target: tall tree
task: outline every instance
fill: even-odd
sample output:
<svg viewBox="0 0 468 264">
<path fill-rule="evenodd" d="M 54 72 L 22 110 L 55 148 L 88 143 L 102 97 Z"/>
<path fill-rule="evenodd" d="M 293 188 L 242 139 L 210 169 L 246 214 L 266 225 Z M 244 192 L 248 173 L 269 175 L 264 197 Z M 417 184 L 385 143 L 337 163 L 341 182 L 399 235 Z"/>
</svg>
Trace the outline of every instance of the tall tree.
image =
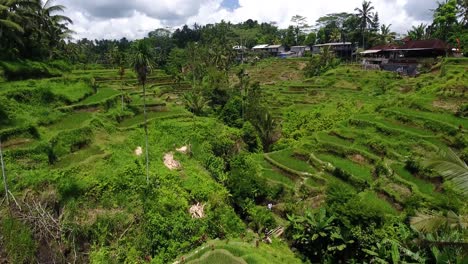
<svg viewBox="0 0 468 264">
<path fill-rule="evenodd" d="M 366 32 L 370 25 L 372 25 L 374 21 L 373 22 L 374 14 L 371 12 L 375 9 L 374 8 L 371 1 L 363 1 L 362 6 L 361 8 L 356 8 L 355 11 L 357 12 L 357 16 L 360 20 L 360 26 L 362 37 L 362 41 L 363 47 L 365 50 L 365 36 Z"/>
<path fill-rule="evenodd" d="M 146 85 L 147 77 L 153 68 L 153 61 L 154 57 L 153 52 L 149 43 L 147 39 L 143 39 L 136 42 L 134 46 L 132 61 L 132 65 L 134 70 L 138 76 L 139 84 L 142 85 L 143 91 L 144 122 L 145 140 L 146 171 L 147 183 L 149 183 L 149 160 L 148 127 L 147 120 L 146 97 Z"/>
<path fill-rule="evenodd" d="M 411 30 L 408 31 L 407 34 L 412 40 L 421 40 L 428 39 L 429 37 L 428 31 L 427 29 L 427 25 L 423 24 L 421 24 L 417 26 L 412 26 Z"/>
<path fill-rule="evenodd" d="M 439 38 L 445 41 L 447 41 L 455 26 L 457 22 L 457 0 L 446 0 L 445 3 L 438 3 L 438 6 L 434 13 L 434 20 L 433 25 L 434 29 L 434 34 Z"/>
<path fill-rule="evenodd" d="M 299 15 L 296 15 L 292 17 L 291 22 L 293 23 L 294 31 L 295 45 L 298 45 L 304 41 L 304 37 L 307 32 L 310 28 L 310 27 L 307 23 L 307 18 Z"/>
<path fill-rule="evenodd" d="M 380 29 L 379 40 L 382 44 L 386 44 L 390 43 L 394 41 L 396 37 L 396 33 L 391 31 L 391 24 L 388 25 L 382 24 Z"/>
</svg>

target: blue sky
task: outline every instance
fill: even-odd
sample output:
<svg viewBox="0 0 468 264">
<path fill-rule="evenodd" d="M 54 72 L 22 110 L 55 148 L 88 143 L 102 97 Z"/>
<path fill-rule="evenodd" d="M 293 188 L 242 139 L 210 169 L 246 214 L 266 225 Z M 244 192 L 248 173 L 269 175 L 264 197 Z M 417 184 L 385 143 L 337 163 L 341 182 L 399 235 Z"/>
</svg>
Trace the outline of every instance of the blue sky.
<svg viewBox="0 0 468 264">
<path fill-rule="evenodd" d="M 221 6 L 225 7 L 227 9 L 232 10 L 236 9 L 240 7 L 239 2 L 238 0 L 223 0 L 223 3 L 222 1 Z"/>
</svg>

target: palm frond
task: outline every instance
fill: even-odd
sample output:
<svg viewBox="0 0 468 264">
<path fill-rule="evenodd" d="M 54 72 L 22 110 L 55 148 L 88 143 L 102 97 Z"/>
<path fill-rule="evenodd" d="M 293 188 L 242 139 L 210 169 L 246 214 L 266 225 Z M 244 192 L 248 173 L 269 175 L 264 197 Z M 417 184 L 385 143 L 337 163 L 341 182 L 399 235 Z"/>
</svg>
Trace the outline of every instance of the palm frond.
<svg viewBox="0 0 468 264">
<path fill-rule="evenodd" d="M 456 189 L 460 190 L 463 195 L 468 196 L 468 168 L 467 164 L 463 161 L 449 148 L 447 152 L 442 152 L 440 156 L 427 162 L 428 167 L 434 170 L 438 173 L 444 178 L 454 183 Z"/>
<path fill-rule="evenodd" d="M 2 26 L 7 28 L 11 30 L 17 31 L 21 33 L 25 32 L 24 31 L 24 29 L 18 24 L 10 20 L 4 19 L 0 19 L 0 26 Z"/>
<path fill-rule="evenodd" d="M 411 218 L 410 221 L 411 226 L 417 230 L 423 233 L 432 233 L 439 230 L 443 228 L 450 229 L 463 229 L 467 227 L 468 223 L 466 216 L 460 216 L 451 211 L 444 215 L 440 213 L 430 212 L 419 212 L 416 216 Z"/>
</svg>

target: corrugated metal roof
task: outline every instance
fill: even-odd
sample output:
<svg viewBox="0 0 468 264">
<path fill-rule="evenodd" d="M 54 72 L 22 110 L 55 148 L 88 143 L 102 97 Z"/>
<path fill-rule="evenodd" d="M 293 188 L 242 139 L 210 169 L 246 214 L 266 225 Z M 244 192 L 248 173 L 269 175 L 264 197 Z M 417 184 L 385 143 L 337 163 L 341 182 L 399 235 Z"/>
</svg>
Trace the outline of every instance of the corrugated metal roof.
<svg viewBox="0 0 468 264">
<path fill-rule="evenodd" d="M 450 45 L 441 40 L 435 39 L 433 40 L 421 40 L 413 41 L 409 40 L 405 42 L 406 43 L 400 46 L 399 46 L 395 44 L 389 44 L 376 46 L 369 49 L 370 50 L 397 51 L 423 50 L 445 50 L 450 49 Z"/>
<path fill-rule="evenodd" d="M 382 50 L 367 50 L 365 51 L 359 53 L 361 54 L 372 54 L 380 52 Z"/>
<path fill-rule="evenodd" d="M 331 43 L 319 44 L 313 46 L 315 47 L 331 46 L 351 45 L 353 44 L 350 42 L 339 42 L 335 43 Z"/>
<path fill-rule="evenodd" d="M 408 41 L 403 45 L 398 48 L 404 50 L 409 49 L 428 49 L 445 50 L 451 48 L 448 44 L 441 40 L 437 39 L 432 39 L 434 40 L 426 40 Z"/>
<path fill-rule="evenodd" d="M 278 48 L 282 47 L 282 45 L 270 45 L 266 48 Z"/>
<path fill-rule="evenodd" d="M 254 49 L 264 49 L 268 47 L 270 45 L 266 44 L 260 44 L 262 45 L 257 45 L 252 48 Z"/>
</svg>

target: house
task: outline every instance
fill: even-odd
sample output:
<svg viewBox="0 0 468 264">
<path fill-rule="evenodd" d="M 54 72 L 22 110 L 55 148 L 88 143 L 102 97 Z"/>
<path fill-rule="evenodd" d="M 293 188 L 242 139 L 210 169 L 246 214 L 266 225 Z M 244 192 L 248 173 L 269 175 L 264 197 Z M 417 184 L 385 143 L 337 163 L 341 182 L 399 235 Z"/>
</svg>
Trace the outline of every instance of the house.
<svg viewBox="0 0 468 264">
<path fill-rule="evenodd" d="M 295 57 L 303 57 L 307 51 L 311 51 L 311 48 L 308 46 L 293 46 L 290 48 L 290 52 L 293 52 L 295 55 Z"/>
<path fill-rule="evenodd" d="M 351 58 L 356 50 L 356 47 L 350 42 L 335 42 L 337 43 L 332 43 L 318 44 L 313 46 L 312 51 L 313 54 L 319 54 L 322 50 L 323 48 L 328 47 L 334 52 L 337 57 L 344 58 Z"/>
<path fill-rule="evenodd" d="M 285 51 L 285 50 L 284 46 L 280 45 L 274 45 L 262 44 L 253 47 L 252 50 L 258 52 L 264 52 L 268 53 L 273 56 L 277 56 L 281 53 Z"/>
<path fill-rule="evenodd" d="M 420 40 L 414 41 L 409 39 L 405 39 L 403 45 L 398 45 L 392 44 L 376 46 L 360 53 L 363 58 L 362 64 L 366 69 L 370 64 L 379 65 L 380 69 L 399 72 L 408 75 L 416 75 L 418 66 L 421 62 L 423 60 L 430 58 L 436 58 L 442 56 L 447 56 L 451 54 L 452 48 L 446 43 L 441 40 L 436 39 L 430 40 Z"/>
<path fill-rule="evenodd" d="M 272 55 L 274 56 L 278 56 L 281 53 L 285 51 L 285 47 L 281 45 L 269 45 L 267 48 L 268 52 Z"/>
</svg>

